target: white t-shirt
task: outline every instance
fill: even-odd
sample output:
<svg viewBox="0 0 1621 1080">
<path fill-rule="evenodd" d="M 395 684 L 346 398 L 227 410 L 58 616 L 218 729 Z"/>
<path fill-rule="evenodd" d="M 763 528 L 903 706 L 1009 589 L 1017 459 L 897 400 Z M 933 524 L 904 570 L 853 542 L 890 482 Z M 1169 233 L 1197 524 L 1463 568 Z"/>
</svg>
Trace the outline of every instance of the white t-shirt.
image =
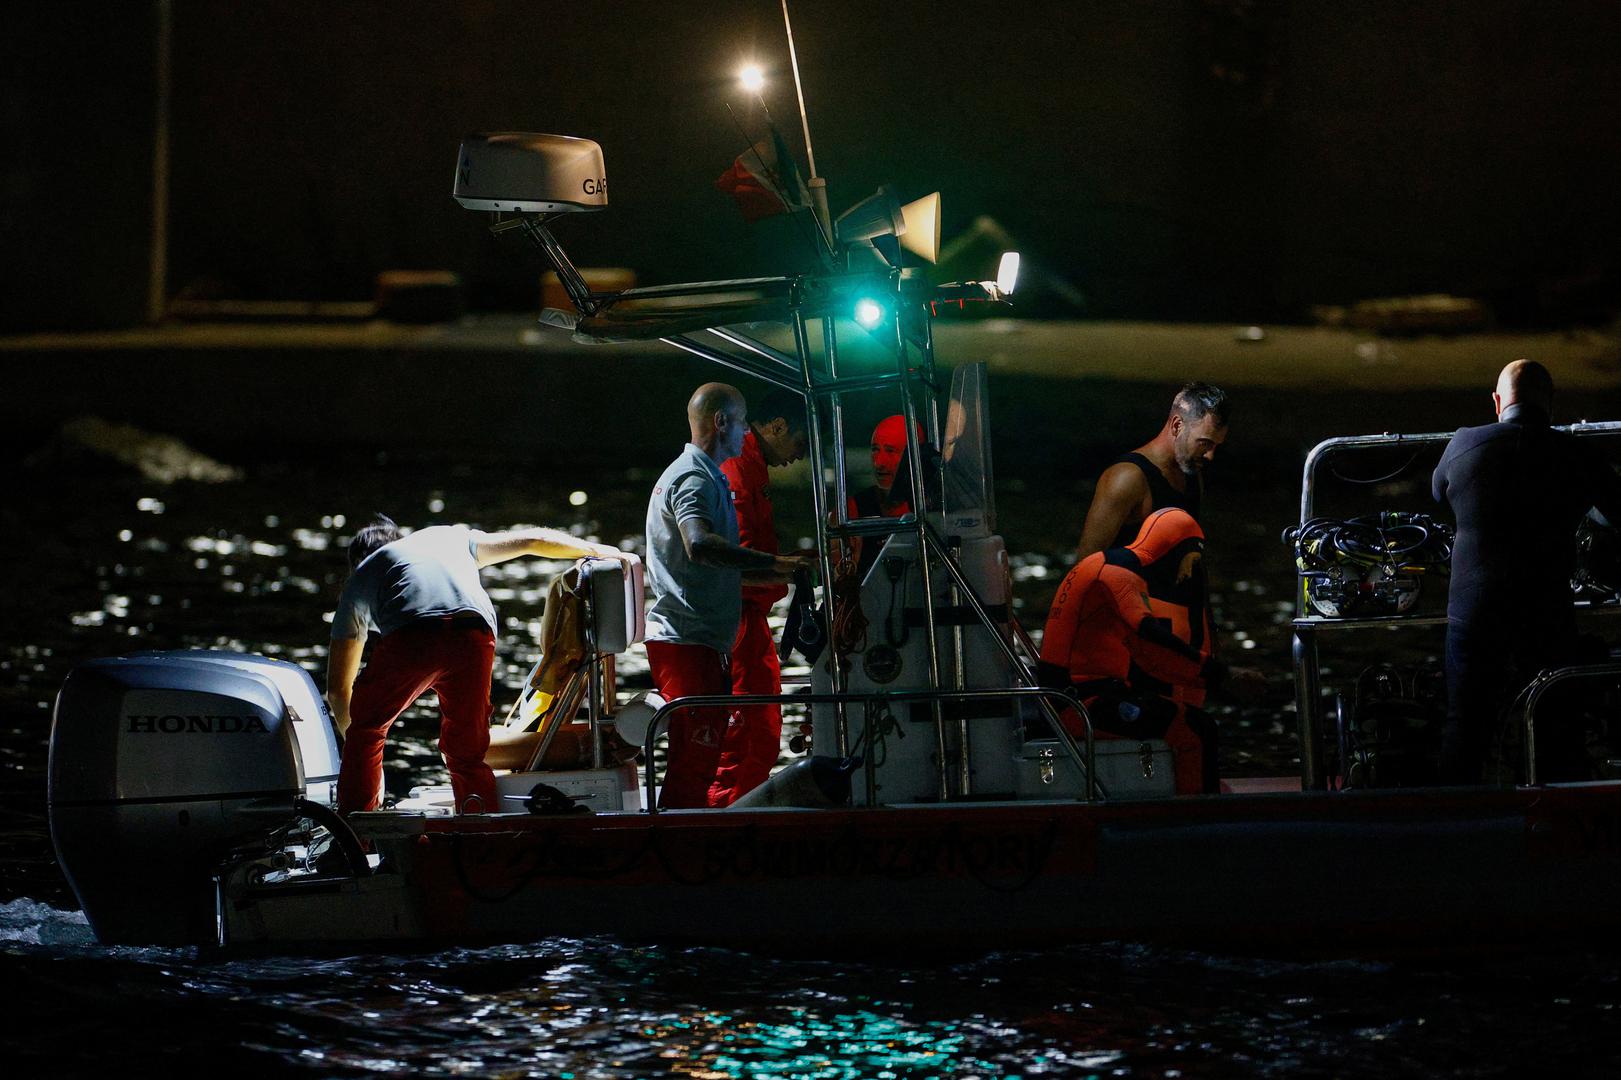
<svg viewBox="0 0 1621 1080">
<path fill-rule="evenodd" d="M 480 616 L 494 634 L 496 630 L 495 610 L 479 579 L 476 547 L 487 535 L 463 525 L 427 527 L 377 549 L 357 566 L 343 589 L 332 624 L 332 639 L 363 639 L 373 627 L 386 636 L 414 620 L 468 614 Z"/>
</svg>

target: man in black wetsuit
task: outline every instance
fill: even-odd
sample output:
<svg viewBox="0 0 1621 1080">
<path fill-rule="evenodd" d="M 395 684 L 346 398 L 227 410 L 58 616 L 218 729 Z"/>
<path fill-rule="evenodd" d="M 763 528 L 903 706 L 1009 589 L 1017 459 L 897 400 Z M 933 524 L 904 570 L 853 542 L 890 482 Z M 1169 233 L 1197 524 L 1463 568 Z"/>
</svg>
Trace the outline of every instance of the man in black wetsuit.
<svg viewBox="0 0 1621 1080">
<path fill-rule="evenodd" d="M 1545 667 L 1574 662 L 1577 640 L 1570 584 L 1576 555 L 1573 533 L 1584 514 L 1595 505 L 1612 520 L 1621 520 L 1621 479 L 1602 459 L 1581 448 L 1576 437 L 1550 429 L 1553 380 L 1543 365 L 1522 358 L 1503 368 L 1492 396 L 1499 422 L 1459 430 L 1448 444 L 1431 480 L 1434 498 L 1451 506 L 1457 525 L 1450 577 L 1445 657 L 1449 709 L 1443 730 L 1440 770 L 1443 783 L 1481 783 L 1486 756 L 1502 709 L 1514 691 Z"/>
<path fill-rule="evenodd" d="M 1133 541 L 1143 521 L 1154 511 L 1172 507 L 1186 510 L 1197 522 L 1200 518 L 1203 470 L 1227 436 L 1229 407 L 1225 393 L 1214 385 L 1190 381 L 1176 394 L 1163 428 L 1151 441 L 1116 460 L 1099 478 L 1077 548 L 1077 560 L 1104 549 L 1125 547 Z"/>
</svg>

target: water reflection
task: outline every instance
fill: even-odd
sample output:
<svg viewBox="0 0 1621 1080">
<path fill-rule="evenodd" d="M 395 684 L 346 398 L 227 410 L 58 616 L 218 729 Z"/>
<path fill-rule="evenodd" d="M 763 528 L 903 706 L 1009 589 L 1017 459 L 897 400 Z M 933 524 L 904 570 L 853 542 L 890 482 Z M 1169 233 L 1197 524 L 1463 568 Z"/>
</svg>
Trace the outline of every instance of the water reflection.
<svg viewBox="0 0 1621 1080">
<path fill-rule="evenodd" d="M 655 1076 L 861 1078 L 1074 1076 L 1317 1077 L 1615 1075 L 1621 1054 L 1605 1037 L 1621 1004 L 1621 959 L 1569 953 L 1463 959 L 1305 962 L 1194 953 L 1137 945 L 1104 945 L 997 954 L 969 961 L 778 960 L 720 949 L 641 946 L 606 938 L 558 939 L 533 945 L 389 955 L 214 960 L 185 951 L 93 946 L 81 916 L 20 899 L 0 906 L 0 962 L 14 978 L 52 971 L 50 997 L 22 1001 L 0 1049 L 24 1071 L 49 1059 L 57 1073 L 97 1060 L 101 1046 L 185 1046 L 189 1054 L 247 1054 L 251 1073 L 272 1069 L 326 1075 L 386 1069 L 424 1076 L 503 1075 L 614 1078 Z M 48 1018 L 95 1014 L 98 1042 L 49 1046 L 20 1036 Z"/>
</svg>

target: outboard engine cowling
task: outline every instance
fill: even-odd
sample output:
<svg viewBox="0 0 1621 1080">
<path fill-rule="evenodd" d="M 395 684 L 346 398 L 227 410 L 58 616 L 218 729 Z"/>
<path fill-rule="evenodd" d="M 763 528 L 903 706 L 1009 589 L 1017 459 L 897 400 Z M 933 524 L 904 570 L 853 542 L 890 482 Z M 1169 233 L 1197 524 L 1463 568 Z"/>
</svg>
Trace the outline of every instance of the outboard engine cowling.
<svg viewBox="0 0 1621 1080">
<path fill-rule="evenodd" d="M 309 673 L 296 664 L 257 655 L 215 650 L 146 651 L 131 655 L 136 659 L 158 658 L 192 663 L 213 664 L 255 673 L 271 680 L 279 691 L 291 722 L 304 779 L 304 796 L 319 806 L 336 806 L 336 786 L 341 758 L 341 753 L 325 702 Z"/>
<path fill-rule="evenodd" d="M 215 653 L 169 653 L 95 660 L 73 669 L 57 697 L 50 740 L 48 798 L 52 836 L 59 862 L 99 939 L 108 943 L 191 944 L 214 940 L 213 872 L 224 854 L 297 818 L 296 801 L 305 793 L 305 777 L 291 713 L 265 658 Z"/>
</svg>

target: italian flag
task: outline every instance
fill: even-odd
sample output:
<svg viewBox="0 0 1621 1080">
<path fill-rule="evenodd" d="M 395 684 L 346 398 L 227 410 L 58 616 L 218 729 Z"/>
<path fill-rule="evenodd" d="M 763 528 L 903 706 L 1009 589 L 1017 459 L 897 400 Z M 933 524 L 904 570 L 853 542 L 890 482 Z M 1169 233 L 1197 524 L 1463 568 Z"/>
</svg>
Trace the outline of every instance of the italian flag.
<svg viewBox="0 0 1621 1080">
<path fill-rule="evenodd" d="M 717 189 L 733 197 L 745 219 L 752 222 L 769 216 L 810 208 L 809 193 L 779 132 L 773 125 L 769 139 L 758 142 L 738 156 L 730 168 L 714 182 Z"/>
</svg>

